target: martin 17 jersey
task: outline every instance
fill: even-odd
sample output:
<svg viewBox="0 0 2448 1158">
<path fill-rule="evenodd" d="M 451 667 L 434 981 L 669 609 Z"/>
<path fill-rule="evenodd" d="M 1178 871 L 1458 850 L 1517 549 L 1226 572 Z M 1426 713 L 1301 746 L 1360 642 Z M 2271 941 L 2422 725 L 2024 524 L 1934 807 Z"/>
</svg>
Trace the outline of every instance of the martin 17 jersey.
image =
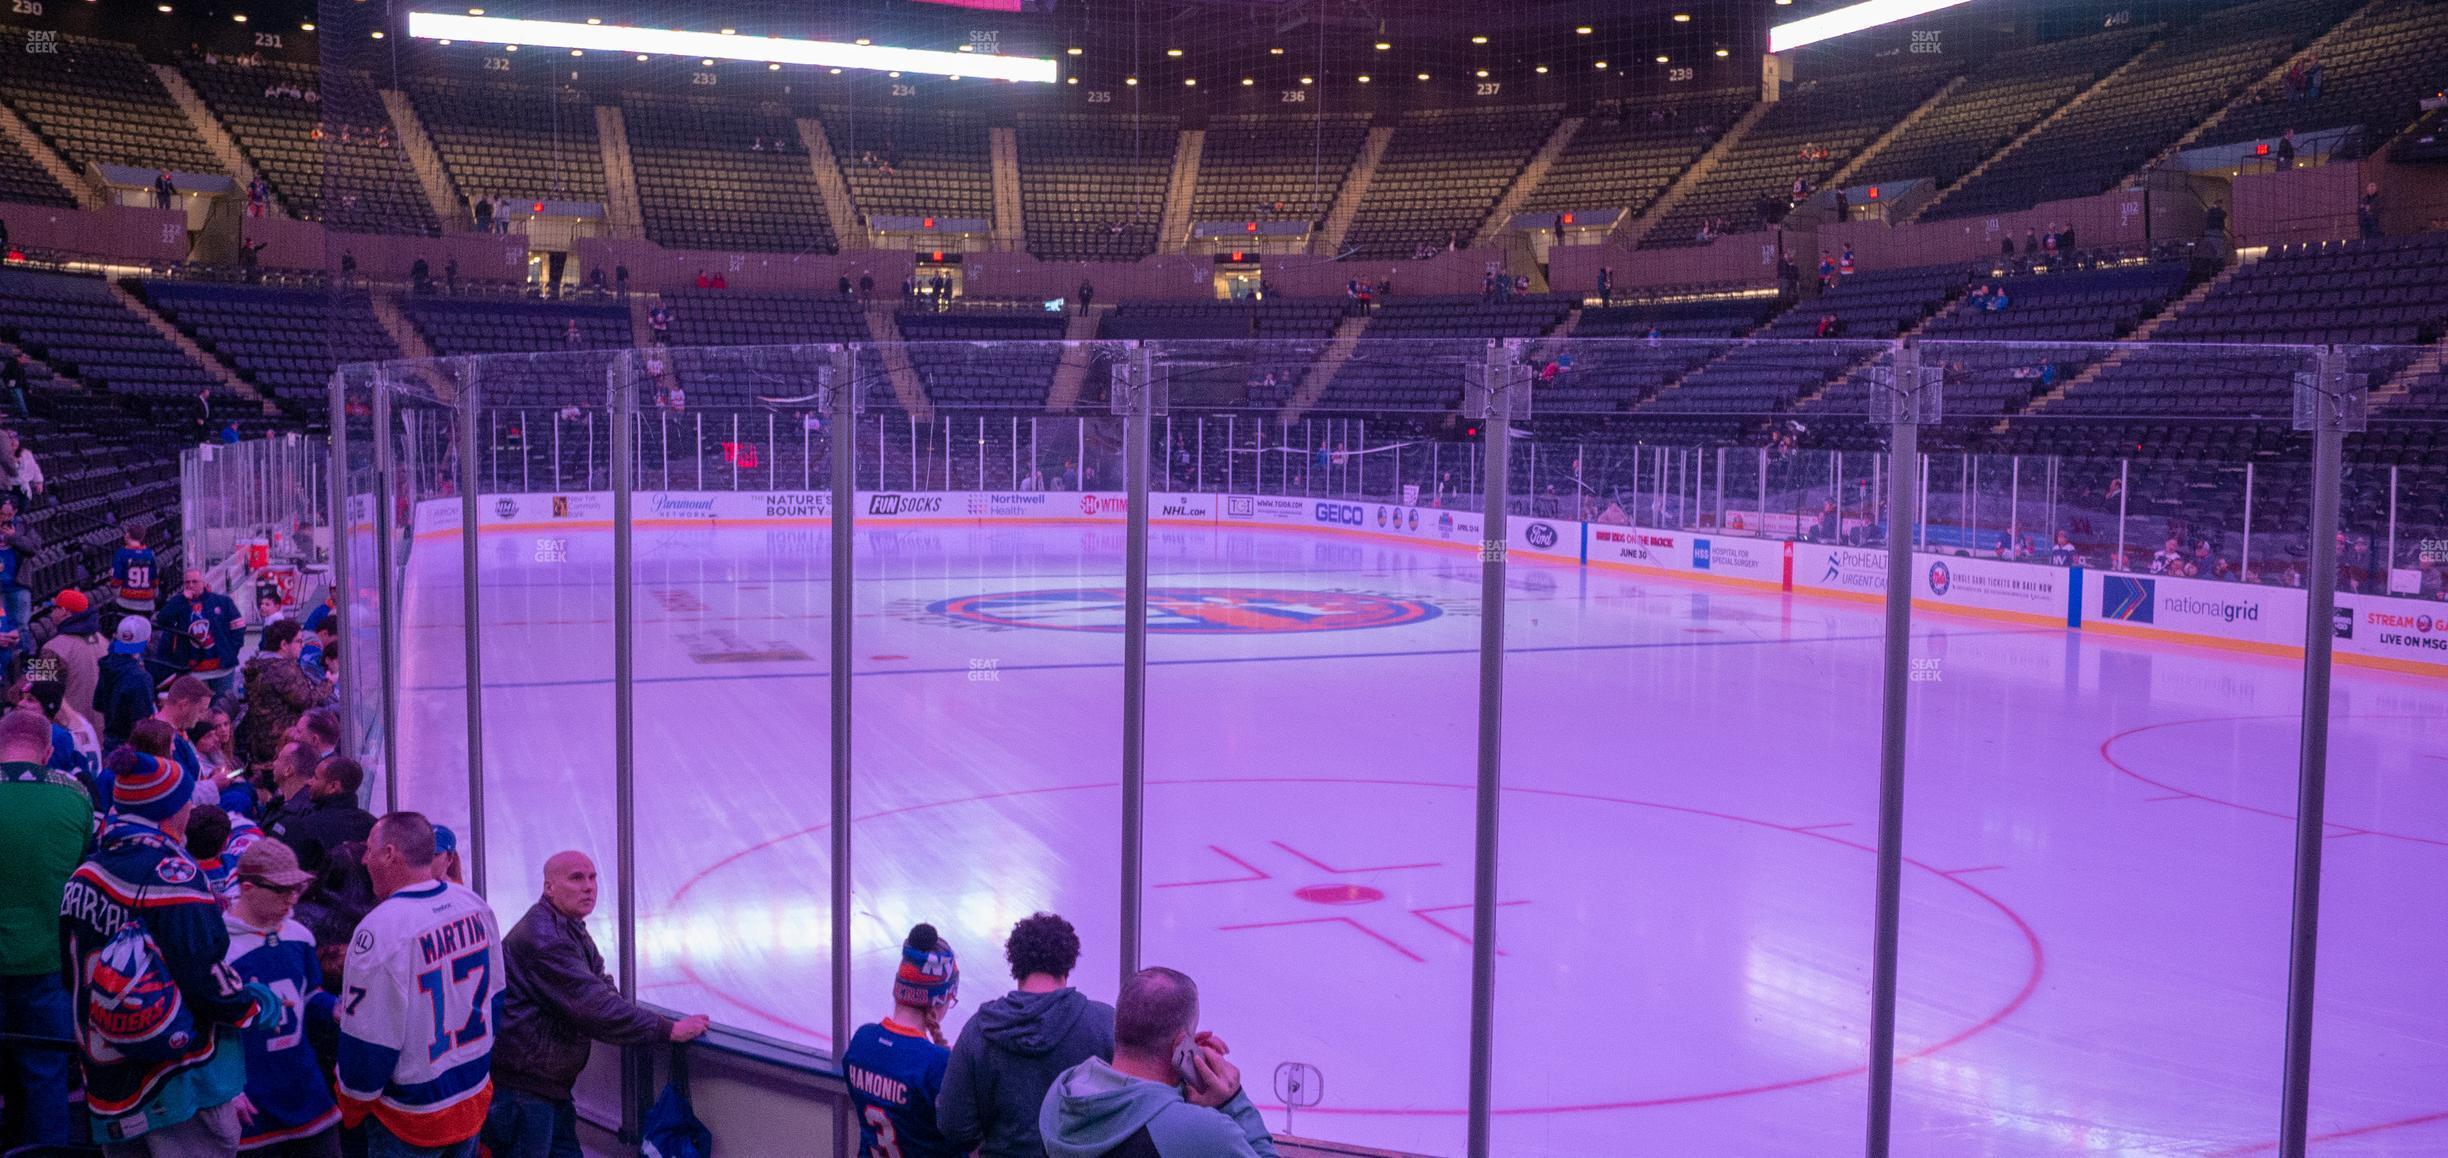
<svg viewBox="0 0 2448 1158">
<path fill-rule="evenodd" d="M 489 1108 L 492 1035 L 505 975 L 495 914 L 480 897 L 458 884 L 434 882 L 401 890 L 380 904 L 361 922 L 351 942 L 340 996 L 339 1093 L 345 1120 L 354 1127 L 370 1113 L 403 1142 L 416 1147 L 446 1147 L 477 1135 Z"/>
</svg>

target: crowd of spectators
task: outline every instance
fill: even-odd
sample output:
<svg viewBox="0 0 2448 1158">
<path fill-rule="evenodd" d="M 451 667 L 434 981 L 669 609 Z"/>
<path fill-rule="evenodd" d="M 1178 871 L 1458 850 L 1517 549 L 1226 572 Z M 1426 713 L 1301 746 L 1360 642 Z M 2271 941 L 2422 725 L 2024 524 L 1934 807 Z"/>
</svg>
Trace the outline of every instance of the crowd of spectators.
<svg viewBox="0 0 2448 1158">
<path fill-rule="evenodd" d="M 562 852 L 546 863 L 543 896 L 505 937 L 487 903 L 462 885 L 455 833 L 411 811 L 377 818 L 364 807 L 365 769 L 345 751 L 333 699 L 338 617 L 328 601 L 299 622 L 267 598 L 260 635 L 192 570 L 166 598 L 150 589 L 152 558 L 132 529 L 107 606 L 64 591 L 44 612 L 61 616 L 57 633 L 32 657 L 12 657 L 0 694 L 0 832 L 14 867 L 0 877 L 0 1013 L 13 1036 L 1 1147 L 100 1148 L 105 1155 L 371 1155 L 376 1156 L 577 1155 L 571 1088 L 593 1042 L 688 1041 L 706 1030 L 705 1017 L 667 1018 L 625 1000 L 583 923 L 595 904 L 595 866 L 582 852 Z M 449 959 L 438 974 L 425 957 L 438 945 Z"/>
</svg>

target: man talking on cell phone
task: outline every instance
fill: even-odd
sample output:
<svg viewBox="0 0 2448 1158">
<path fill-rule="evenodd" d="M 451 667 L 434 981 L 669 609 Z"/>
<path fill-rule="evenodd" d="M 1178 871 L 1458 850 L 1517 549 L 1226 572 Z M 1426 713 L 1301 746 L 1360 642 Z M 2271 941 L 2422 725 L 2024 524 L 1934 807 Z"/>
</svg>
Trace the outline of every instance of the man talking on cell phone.
<svg viewBox="0 0 2448 1158">
<path fill-rule="evenodd" d="M 1242 1090 L 1240 1070 L 1227 1058 L 1229 1049 L 1222 1039 L 1199 1028 L 1199 993 L 1192 979 L 1177 970 L 1151 966 L 1127 979 L 1116 1001 L 1114 1058 L 1110 1064 L 1092 1057 L 1059 1075 L 1040 1109 L 1040 1128 L 1048 1158 L 1278 1158 L 1261 1116 Z"/>
</svg>

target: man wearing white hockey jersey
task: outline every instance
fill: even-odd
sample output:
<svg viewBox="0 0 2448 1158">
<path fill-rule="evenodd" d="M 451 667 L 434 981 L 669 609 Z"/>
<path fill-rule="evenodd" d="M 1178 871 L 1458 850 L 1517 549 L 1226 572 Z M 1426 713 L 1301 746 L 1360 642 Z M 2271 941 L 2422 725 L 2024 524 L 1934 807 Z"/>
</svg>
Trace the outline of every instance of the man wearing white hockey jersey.
<svg viewBox="0 0 2448 1158">
<path fill-rule="evenodd" d="M 491 1100 L 491 1051 L 505 974 L 495 914 L 468 888 L 434 879 L 435 837 L 431 823 L 417 812 L 397 812 L 380 819 L 368 837 L 365 865 L 381 903 L 361 922 L 351 942 L 340 1003 L 339 1094 L 345 1123 L 366 1128 L 368 1158 L 472 1158 Z"/>
</svg>

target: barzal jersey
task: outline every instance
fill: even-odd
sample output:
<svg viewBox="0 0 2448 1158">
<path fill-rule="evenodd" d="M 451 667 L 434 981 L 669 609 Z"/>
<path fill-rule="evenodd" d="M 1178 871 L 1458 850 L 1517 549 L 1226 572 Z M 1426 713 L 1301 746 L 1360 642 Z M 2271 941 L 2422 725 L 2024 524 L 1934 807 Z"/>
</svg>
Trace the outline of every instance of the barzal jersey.
<svg viewBox="0 0 2448 1158">
<path fill-rule="evenodd" d="M 847 1082 L 859 1115 L 862 1158 L 956 1158 L 966 1152 L 953 1148 L 937 1129 L 934 1106 L 950 1060 L 950 1051 L 919 1031 L 888 1020 L 857 1029 L 843 1058 Z"/>
<path fill-rule="evenodd" d="M 353 1128 L 370 1114 L 402 1141 L 414 1147 L 446 1147 L 477 1135 L 491 1101 L 490 1055 L 505 973 L 496 918 L 489 906 L 471 890 L 445 882 L 432 882 L 394 892 L 362 920 L 351 942 L 340 1001 L 339 1094 L 344 1120 Z"/>
<path fill-rule="evenodd" d="M 114 555 L 112 569 L 119 605 L 139 610 L 152 610 L 157 594 L 157 560 L 150 549 L 121 547 Z"/>
<path fill-rule="evenodd" d="M 287 919 L 271 932 L 253 927 L 234 914 L 223 915 L 231 946 L 225 961 L 245 980 L 263 984 L 281 1001 L 281 1018 L 275 1027 L 244 1031 L 246 1092 L 255 1114 L 245 1122 L 240 1151 L 250 1151 L 318 1134 L 337 1127 L 341 1116 L 306 1032 L 309 1019 L 329 1026 L 335 999 L 325 991 L 315 941 L 299 922 Z"/>
</svg>

